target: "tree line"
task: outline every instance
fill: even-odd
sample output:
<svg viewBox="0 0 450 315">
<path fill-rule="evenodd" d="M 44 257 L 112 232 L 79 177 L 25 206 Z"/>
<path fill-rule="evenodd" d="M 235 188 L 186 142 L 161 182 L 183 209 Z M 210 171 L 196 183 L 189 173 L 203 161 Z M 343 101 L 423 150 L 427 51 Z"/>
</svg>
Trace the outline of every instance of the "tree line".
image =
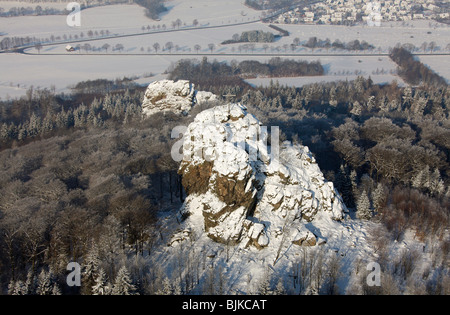
<svg viewBox="0 0 450 315">
<path fill-rule="evenodd" d="M 277 36 L 270 32 L 266 32 L 259 30 L 256 30 L 252 31 L 245 31 L 240 34 L 242 35 L 236 34 L 233 35 L 231 40 L 227 40 L 221 43 L 224 44 L 244 43 L 248 42 L 259 43 L 271 43 L 275 41 L 277 37 Z"/>
<path fill-rule="evenodd" d="M 329 48 L 355 51 L 372 50 L 376 48 L 365 41 L 360 42 L 359 40 L 354 40 L 347 43 L 342 42 L 338 39 L 332 43 L 328 38 L 324 40 L 319 39 L 316 37 L 310 37 L 307 42 L 302 45 L 313 50 L 317 48 L 324 48 L 328 50 Z M 296 39 L 294 39 L 294 44 L 299 45 L 299 41 Z"/>
<path fill-rule="evenodd" d="M 323 67 L 319 61 L 308 62 L 306 61 L 298 61 L 276 57 L 271 59 L 267 63 L 251 60 L 247 60 L 240 62 L 232 61 L 230 65 L 215 60 L 211 62 L 205 57 L 201 61 L 184 59 L 178 62 L 169 69 L 169 79 L 176 80 L 182 79 L 189 80 L 195 84 L 204 87 L 208 86 L 208 90 L 214 89 L 216 92 L 226 87 L 231 87 L 234 85 L 240 89 L 245 89 L 249 87 L 243 78 L 258 76 L 275 77 L 314 76 L 324 75 L 325 71 Z"/>
<path fill-rule="evenodd" d="M 396 47 L 390 52 L 390 57 L 394 62 L 398 64 L 398 73 L 404 80 L 410 84 L 415 85 L 421 84 L 432 85 L 446 86 L 447 84 L 446 80 L 434 72 L 422 63 L 414 58 L 414 57 L 408 50 L 403 47 Z"/>
</svg>

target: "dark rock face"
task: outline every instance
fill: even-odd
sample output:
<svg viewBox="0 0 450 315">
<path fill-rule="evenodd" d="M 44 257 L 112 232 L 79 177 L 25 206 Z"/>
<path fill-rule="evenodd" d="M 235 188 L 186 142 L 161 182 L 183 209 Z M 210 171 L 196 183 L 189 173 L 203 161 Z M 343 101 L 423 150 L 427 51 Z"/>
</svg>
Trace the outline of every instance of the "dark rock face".
<svg viewBox="0 0 450 315">
<path fill-rule="evenodd" d="M 182 176 L 182 184 L 186 191 L 188 195 L 193 194 L 201 194 L 205 193 L 208 189 L 208 185 L 212 172 L 213 163 L 205 161 L 205 162 L 199 165 L 185 165 L 178 171 Z"/>
</svg>

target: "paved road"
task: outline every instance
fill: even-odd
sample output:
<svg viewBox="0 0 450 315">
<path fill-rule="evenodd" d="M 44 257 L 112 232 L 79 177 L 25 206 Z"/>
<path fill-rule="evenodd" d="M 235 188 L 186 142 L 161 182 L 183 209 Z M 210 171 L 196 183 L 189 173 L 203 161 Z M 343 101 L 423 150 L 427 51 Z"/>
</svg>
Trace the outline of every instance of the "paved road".
<svg viewBox="0 0 450 315">
<path fill-rule="evenodd" d="M 25 52 L 24 50 L 30 47 L 23 48 L 17 49 L 13 52 L 29 55 L 54 56 L 178 56 L 182 57 L 197 56 L 202 56 L 225 57 L 229 56 L 234 57 L 374 57 L 389 56 L 389 53 L 315 53 L 262 53 L 175 53 L 113 53 L 84 53 L 76 52 L 54 53 L 45 53 L 41 54 L 37 53 Z M 415 56 L 450 56 L 450 53 L 414 53 Z"/>
</svg>

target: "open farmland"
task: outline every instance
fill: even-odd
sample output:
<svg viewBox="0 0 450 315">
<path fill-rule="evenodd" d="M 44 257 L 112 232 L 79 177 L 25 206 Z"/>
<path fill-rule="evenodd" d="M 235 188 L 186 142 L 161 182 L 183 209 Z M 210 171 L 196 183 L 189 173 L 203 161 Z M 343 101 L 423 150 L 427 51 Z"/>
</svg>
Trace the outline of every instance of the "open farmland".
<svg viewBox="0 0 450 315">
<path fill-rule="evenodd" d="M 101 78 L 114 79 L 126 76 L 136 79 L 143 85 L 164 77 L 164 73 L 171 64 L 185 58 L 199 59 L 203 56 L 227 62 L 251 59 L 266 61 L 275 56 L 311 61 L 320 60 L 327 71 L 324 77 L 279 78 L 280 83 L 296 86 L 316 82 L 354 79 L 359 75 L 372 78 L 377 83 L 386 83 L 396 80 L 403 85 L 402 80 L 396 74 L 396 65 L 387 56 L 389 49 L 399 44 L 413 44 L 419 54 L 430 54 L 427 43 L 435 43 L 434 55 L 448 53 L 450 30 L 448 25 L 421 21 L 407 23 L 386 23 L 379 27 L 360 26 L 304 25 L 279 25 L 290 32 L 290 36 L 280 37 L 270 44 L 255 43 L 251 45 L 236 44 L 222 45 L 223 41 L 243 32 L 257 30 L 278 34 L 266 24 L 257 20 L 261 12 L 246 7 L 240 1 L 232 0 L 218 2 L 206 1 L 167 1 L 168 12 L 162 13 L 158 22 L 145 16 L 145 9 L 137 5 L 113 5 L 90 8 L 82 11 L 81 27 L 68 27 L 65 15 L 47 16 L 29 16 L 0 18 L 0 40 L 4 37 L 27 36 L 43 39 L 43 47 L 38 50 L 32 46 L 17 53 L 3 53 L 0 57 L 0 95 L 3 99 L 19 97 L 30 87 L 53 87 L 60 92 L 70 92 L 70 86 L 80 81 Z M 304 46 L 312 36 L 324 40 L 347 42 L 354 40 L 365 41 L 376 47 L 369 51 L 347 51 L 338 49 L 310 48 Z M 425 64 L 449 80 L 450 59 L 448 55 L 438 56 L 419 56 Z M 247 81 L 253 85 L 268 84 L 271 78 L 257 78 Z M 79 48 L 74 52 L 67 52 L 65 47 L 69 44 Z M 297 37 L 299 44 L 293 48 L 292 43 Z"/>
</svg>

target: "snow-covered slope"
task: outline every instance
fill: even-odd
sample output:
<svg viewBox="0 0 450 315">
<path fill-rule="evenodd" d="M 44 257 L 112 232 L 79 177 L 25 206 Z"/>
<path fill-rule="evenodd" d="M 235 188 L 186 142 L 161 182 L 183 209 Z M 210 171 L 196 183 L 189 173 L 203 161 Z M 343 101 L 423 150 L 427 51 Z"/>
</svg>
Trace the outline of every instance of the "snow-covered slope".
<svg viewBox="0 0 450 315">
<path fill-rule="evenodd" d="M 332 183 L 325 180 L 309 149 L 299 145 L 281 144 L 278 150 L 273 147 L 278 141 L 271 135 L 272 148 L 268 146 L 268 132 L 253 115 L 247 113 L 246 108 L 239 104 L 229 104 L 208 109 L 197 116 L 184 135 L 183 158 L 180 169 L 188 196 L 181 211 L 182 216 L 185 220 L 184 224 L 198 233 L 205 233 L 214 241 L 226 244 L 241 244 L 245 247 L 250 246 L 262 249 L 271 245 L 276 238 L 283 237 L 293 244 L 300 245 L 314 245 L 326 241 L 307 228 L 319 215 L 324 218 L 338 221 L 342 219 L 346 208 Z"/>
<path fill-rule="evenodd" d="M 266 128 L 240 104 L 228 104 L 206 110 L 197 115 L 184 134 L 183 157 L 179 171 L 183 178 L 183 184 L 188 194 L 176 218 L 169 211 L 161 221 L 166 231 L 161 238 L 162 244 L 152 258 L 168 278 L 173 280 L 173 285 L 183 287 L 184 292 L 210 294 L 257 294 L 263 292 L 261 288 L 276 286 L 290 294 L 313 292 L 316 284 L 299 284 L 306 281 L 306 275 L 299 277 L 300 268 L 308 268 L 310 282 L 315 269 L 322 270 L 335 259 L 339 260 L 345 274 L 341 288 L 347 288 L 354 261 L 370 255 L 371 250 L 366 239 L 367 226 L 349 219 L 346 208 L 331 182 L 326 181 L 308 148 L 300 145 L 280 144 L 279 155 L 265 144 L 270 140 L 273 146 L 277 134 L 273 128 Z"/>
<path fill-rule="evenodd" d="M 144 99 L 142 105 L 144 115 L 148 115 L 148 116 L 161 111 L 170 111 L 181 114 L 186 114 L 196 104 L 211 100 L 215 100 L 216 96 L 210 92 L 196 91 L 193 84 L 185 80 L 180 80 L 175 82 L 171 80 L 164 80 L 160 81 L 156 81 L 150 84 L 146 90 Z"/>
<path fill-rule="evenodd" d="M 269 294 L 273 292 L 280 294 L 329 294 L 336 293 L 360 294 L 368 288 L 367 277 L 372 270 L 373 262 L 381 262 L 387 257 L 394 260 L 393 264 L 399 264 L 405 253 L 423 251 L 424 244 L 410 236 L 399 242 L 387 242 L 385 254 L 379 253 L 376 243 L 383 242 L 383 226 L 378 222 L 351 218 L 333 184 L 325 180 L 308 147 L 286 143 L 280 144 L 279 150 L 274 150 L 277 136 L 276 128 L 266 128 L 240 104 L 229 104 L 211 108 L 199 113 L 184 133 L 183 156 L 179 171 L 188 196 L 175 217 L 172 211 L 162 211 L 160 221 L 163 228 L 151 259 L 157 268 L 161 284 L 166 279 L 170 279 L 174 292 L 183 292 L 191 294 Z M 424 256 L 416 271 L 415 277 L 420 278 L 431 263 L 429 256 Z M 383 292 L 389 292 L 389 275 L 382 274 Z M 271 147 L 266 145 L 270 138 Z"/>
</svg>

